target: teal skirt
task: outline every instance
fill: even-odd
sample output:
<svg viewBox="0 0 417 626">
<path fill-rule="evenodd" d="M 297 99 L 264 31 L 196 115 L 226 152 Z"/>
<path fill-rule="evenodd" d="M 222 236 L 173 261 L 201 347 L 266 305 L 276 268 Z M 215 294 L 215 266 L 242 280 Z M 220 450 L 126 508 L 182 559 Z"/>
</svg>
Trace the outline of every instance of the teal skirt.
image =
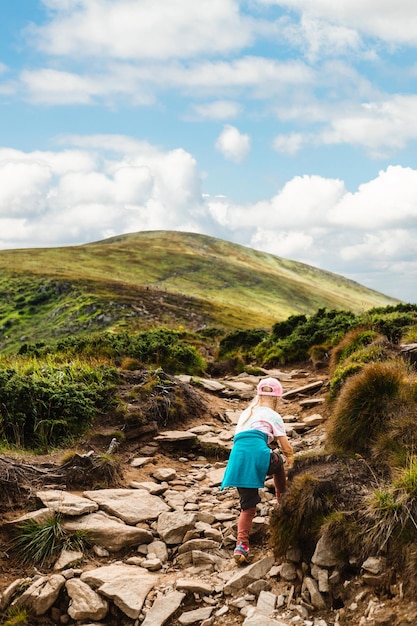
<svg viewBox="0 0 417 626">
<path fill-rule="evenodd" d="M 264 483 L 269 466 L 271 451 L 267 444 L 268 438 L 266 434 L 257 430 L 248 430 L 236 434 L 233 440 L 233 447 L 231 451 L 220 488 L 221 489 L 228 487 L 259 488 L 264 487 Z"/>
</svg>

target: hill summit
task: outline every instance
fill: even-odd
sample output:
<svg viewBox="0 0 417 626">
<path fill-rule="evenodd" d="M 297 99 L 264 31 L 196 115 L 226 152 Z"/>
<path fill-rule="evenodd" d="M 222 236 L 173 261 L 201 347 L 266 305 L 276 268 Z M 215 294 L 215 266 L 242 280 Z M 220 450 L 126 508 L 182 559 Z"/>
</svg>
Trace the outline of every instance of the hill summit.
<svg viewBox="0 0 417 626">
<path fill-rule="evenodd" d="M 77 246 L 0 251 L 0 288 L 2 296 L 0 303 L 0 347 L 17 342 L 105 328 L 143 330 L 157 326 L 177 327 L 181 325 L 190 330 L 216 325 L 227 330 L 269 327 L 293 314 L 311 314 L 321 307 L 360 313 L 374 307 L 395 304 L 399 301 L 336 274 L 216 238 L 193 233 L 170 231 L 144 231 Z"/>
</svg>

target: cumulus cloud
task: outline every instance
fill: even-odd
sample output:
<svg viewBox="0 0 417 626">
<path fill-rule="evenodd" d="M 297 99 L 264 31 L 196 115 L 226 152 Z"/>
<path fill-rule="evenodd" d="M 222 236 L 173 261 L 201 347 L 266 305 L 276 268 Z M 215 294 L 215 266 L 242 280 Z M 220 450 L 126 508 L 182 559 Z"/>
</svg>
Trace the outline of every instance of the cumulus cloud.
<svg viewBox="0 0 417 626">
<path fill-rule="evenodd" d="M 404 147 L 407 142 L 417 137 L 417 122 L 415 114 L 417 103 L 417 95 L 406 96 L 395 95 L 380 102 L 370 102 L 364 103 L 355 109 L 352 107 L 349 115 L 336 115 L 330 124 L 330 128 L 322 133 L 321 138 L 326 143 L 348 143 L 364 146 L 372 152 L 378 154 L 386 150 L 398 149 Z"/>
<path fill-rule="evenodd" d="M 190 2 L 186 0 L 171 0 L 167 2 L 157 2 L 150 0 L 82 0 L 70 3 L 66 0 L 42 0 L 54 13 L 53 18 L 48 24 L 31 28 L 31 35 L 41 50 L 52 55 L 77 55 L 126 59 L 150 59 L 187 58 L 206 53 L 231 52 L 249 44 L 252 39 L 250 23 L 239 11 L 239 3 L 234 0 L 211 0 L 207 2 Z"/>
<path fill-rule="evenodd" d="M 411 261 L 415 266 L 415 232 L 403 229 L 383 229 L 374 233 L 366 233 L 360 241 L 342 247 L 341 252 L 341 257 L 349 263 L 357 260 L 361 263 L 365 257 L 385 266 L 394 259 L 400 266 L 405 267 L 406 263 Z"/>
<path fill-rule="evenodd" d="M 286 258 L 295 259 L 307 258 L 311 254 L 315 243 L 315 239 L 313 235 L 302 231 L 286 231 L 272 232 L 263 228 L 258 228 L 255 234 L 250 241 L 252 247 Z"/>
<path fill-rule="evenodd" d="M 388 227 L 417 227 L 417 171 L 412 169 L 399 166 L 389 166 L 386 171 L 381 171 L 377 178 L 361 185 L 356 193 L 347 193 L 339 202 L 335 204 L 329 215 L 333 223 L 351 228 L 383 230 Z"/>
<path fill-rule="evenodd" d="M 52 174 L 50 169 L 46 163 L 37 163 L 36 161 L 18 160 L 13 161 L 4 161 L 0 162 L 0 216 L 8 216 L 19 217 L 29 215 L 36 215 L 43 212 L 45 207 L 45 198 L 51 180 Z"/>
<path fill-rule="evenodd" d="M 238 163 L 243 161 L 248 156 L 250 149 L 250 139 L 249 135 L 240 133 L 238 129 L 230 125 L 226 125 L 217 139 L 216 143 L 216 147 L 223 155 L 227 159 Z"/>
<path fill-rule="evenodd" d="M 372 158 L 384 158 L 404 148 L 412 141 L 417 139 L 417 120 L 415 114 L 417 103 L 417 95 L 394 95 L 377 100 L 359 103 L 352 101 L 329 103 L 322 106 L 316 101 L 296 105 L 290 110 L 280 106 L 275 109 L 278 118 L 285 122 L 309 121 L 311 125 L 307 133 L 293 132 L 277 135 L 273 142 L 274 149 L 285 154 L 295 154 L 308 144 L 319 145 L 349 145 L 362 147 Z"/>
<path fill-rule="evenodd" d="M 98 136 L 85 141 L 91 147 L 102 146 L 101 153 L 67 149 L 62 151 L 26 153 L 8 149 L 0 150 L 0 232 L 3 247 L 16 247 L 36 245 L 64 245 L 94 240 L 121 233 L 158 228 L 201 231 L 210 221 L 210 214 L 204 209 L 200 175 L 194 158 L 182 149 L 163 152 L 147 144 L 116 136 L 113 145 L 110 137 Z M 118 152 L 119 145 L 130 149 L 123 153 Z"/>
<path fill-rule="evenodd" d="M 268 225 L 269 229 L 300 229 L 304 230 L 314 227 L 328 227 L 328 213 L 340 200 L 346 192 L 343 181 L 335 179 L 327 179 L 320 176 L 311 176 L 305 175 L 295 177 L 284 185 L 280 191 L 268 201 L 259 202 L 254 205 L 254 210 L 257 224 Z"/>
</svg>

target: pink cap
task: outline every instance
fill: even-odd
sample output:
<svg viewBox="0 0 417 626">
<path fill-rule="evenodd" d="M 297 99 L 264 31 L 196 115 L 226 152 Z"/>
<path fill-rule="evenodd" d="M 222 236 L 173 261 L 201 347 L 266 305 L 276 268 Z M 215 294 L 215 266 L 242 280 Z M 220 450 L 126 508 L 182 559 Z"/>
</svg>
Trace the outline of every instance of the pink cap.
<svg viewBox="0 0 417 626">
<path fill-rule="evenodd" d="M 281 383 L 277 379 L 273 378 L 262 379 L 258 384 L 257 389 L 257 395 L 264 395 L 282 397 L 283 389 Z M 270 388 L 272 391 L 266 391 L 265 388 Z"/>
</svg>

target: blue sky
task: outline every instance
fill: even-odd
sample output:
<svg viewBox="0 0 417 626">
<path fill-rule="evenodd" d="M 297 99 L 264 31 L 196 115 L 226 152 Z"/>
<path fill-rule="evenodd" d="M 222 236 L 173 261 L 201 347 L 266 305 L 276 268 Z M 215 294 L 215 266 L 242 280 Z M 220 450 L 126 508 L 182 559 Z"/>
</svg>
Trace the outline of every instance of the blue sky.
<svg viewBox="0 0 417 626">
<path fill-rule="evenodd" d="M 417 302 L 417 55 L 417 4 L 412 0 L 352 0 L 340 3 L 329 0 L 111 0 L 3 0 L 0 48 L 0 249 L 76 245 L 122 233 L 161 229 L 183 230 L 208 234 L 341 274 L 362 284 L 408 302 Z"/>
</svg>

